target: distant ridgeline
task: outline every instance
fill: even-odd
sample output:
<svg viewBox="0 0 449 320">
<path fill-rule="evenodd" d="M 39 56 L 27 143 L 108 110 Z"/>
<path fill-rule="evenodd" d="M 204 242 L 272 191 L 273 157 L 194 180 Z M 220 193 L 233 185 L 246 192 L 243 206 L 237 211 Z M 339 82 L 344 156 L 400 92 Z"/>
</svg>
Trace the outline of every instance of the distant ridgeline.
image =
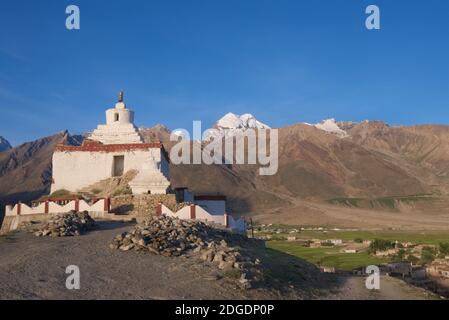
<svg viewBox="0 0 449 320">
<path fill-rule="evenodd" d="M 0 152 L 1 152 L 11 149 L 12 147 L 8 141 L 6 139 L 1 136 L 0 137 Z"/>
</svg>

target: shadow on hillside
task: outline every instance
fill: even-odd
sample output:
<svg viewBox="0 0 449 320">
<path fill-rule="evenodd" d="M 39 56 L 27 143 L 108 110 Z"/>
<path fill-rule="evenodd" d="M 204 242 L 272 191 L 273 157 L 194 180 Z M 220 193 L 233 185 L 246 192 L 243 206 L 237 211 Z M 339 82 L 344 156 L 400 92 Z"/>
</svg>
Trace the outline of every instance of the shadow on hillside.
<svg viewBox="0 0 449 320">
<path fill-rule="evenodd" d="M 265 270 L 264 275 L 265 279 L 263 285 L 270 287 L 278 291 L 281 297 L 288 297 L 292 291 L 298 292 L 303 299 L 318 299 L 329 293 L 336 293 L 343 284 L 342 277 L 328 273 L 322 273 L 317 266 L 305 260 L 286 253 L 269 248 L 265 248 L 259 247 L 251 250 L 255 258 L 259 258 Z"/>
</svg>

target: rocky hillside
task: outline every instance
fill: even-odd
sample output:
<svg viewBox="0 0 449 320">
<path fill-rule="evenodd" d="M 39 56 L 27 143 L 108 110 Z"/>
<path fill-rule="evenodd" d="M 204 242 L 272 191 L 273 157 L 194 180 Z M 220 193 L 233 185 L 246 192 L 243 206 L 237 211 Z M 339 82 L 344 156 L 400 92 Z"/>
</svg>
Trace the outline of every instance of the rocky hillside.
<svg viewBox="0 0 449 320">
<path fill-rule="evenodd" d="M 233 212 L 243 212 L 263 210 L 285 204 L 294 199 L 328 200 L 346 198 L 360 198 L 373 199 L 383 197 L 399 197 L 429 194 L 446 195 L 449 190 L 449 181 L 447 177 L 449 158 L 449 149 L 444 142 L 449 140 L 449 126 L 428 125 L 408 127 L 391 127 L 380 121 L 366 121 L 359 123 L 338 123 L 331 119 L 316 125 L 301 123 L 279 129 L 279 172 L 273 176 L 258 176 L 258 166 L 238 165 L 214 165 L 210 166 L 198 165 L 180 165 L 171 167 L 172 182 L 176 186 L 186 186 L 198 192 L 207 192 L 212 190 L 228 195 Z M 147 131 L 170 147 L 168 130 L 163 132 L 154 128 Z"/>
<path fill-rule="evenodd" d="M 81 137 L 77 136 L 71 136 L 66 132 L 62 132 L 57 134 L 30 142 L 25 143 L 16 147 L 0 153 L 0 212 L 3 212 L 5 204 L 18 201 L 30 201 L 37 198 L 43 194 L 48 193 L 52 179 L 51 162 L 53 151 L 57 143 L 65 141 L 69 144 L 79 144 Z"/>
<path fill-rule="evenodd" d="M 186 186 L 198 193 L 217 192 L 228 196 L 230 210 L 235 213 L 256 212 L 287 205 L 296 199 L 327 201 L 334 203 L 351 203 L 344 199 L 371 199 L 428 195 L 449 195 L 449 126 L 437 125 L 425 125 L 405 127 L 391 127 L 380 121 L 365 121 L 360 123 L 338 122 L 331 119 L 315 125 L 300 123 L 279 129 L 279 172 L 273 176 L 260 176 L 256 165 L 171 165 L 172 184 L 176 187 Z M 78 144 L 81 138 L 73 137 L 64 132 L 53 136 L 37 140 L 0 153 L 0 201 L 30 200 L 48 191 L 51 181 L 51 155 L 55 144 L 65 139 L 70 143 Z M 252 117 L 228 115 L 217 122 L 216 129 L 234 129 L 235 135 L 251 127 L 267 126 Z M 170 130 L 161 124 L 151 128 L 139 130 L 146 142 L 160 140 L 169 152 L 174 143 L 170 141 Z"/>
<path fill-rule="evenodd" d="M 0 137 L 0 152 L 2 152 L 8 150 L 12 148 L 10 144 L 6 139 L 1 136 Z"/>
</svg>

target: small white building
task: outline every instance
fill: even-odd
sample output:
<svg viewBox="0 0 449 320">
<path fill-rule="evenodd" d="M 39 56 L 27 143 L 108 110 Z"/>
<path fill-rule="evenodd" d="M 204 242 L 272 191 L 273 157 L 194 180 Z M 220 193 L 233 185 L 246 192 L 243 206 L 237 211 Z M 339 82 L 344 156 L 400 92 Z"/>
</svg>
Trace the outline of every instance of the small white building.
<svg viewBox="0 0 449 320">
<path fill-rule="evenodd" d="M 226 213 L 226 197 L 221 195 L 195 195 L 194 198 L 194 203 L 200 206 L 211 214 L 214 215 L 221 215 L 225 213 Z"/>
<path fill-rule="evenodd" d="M 333 244 L 334 245 L 341 245 L 343 244 L 343 240 L 341 239 L 330 239 L 326 240 L 326 241 Z"/>
<path fill-rule="evenodd" d="M 120 91 L 119 100 L 114 107 L 106 110 L 106 124 L 99 125 L 81 146 L 69 146 L 62 144 L 57 145 L 52 159 L 53 171 L 53 182 L 51 188 L 51 192 L 62 189 L 75 192 L 96 182 L 116 176 L 120 176 L 130 170 L 137 170 L 138 174 L 130 183 L 133 194 L 142 194 L 146 193 L 157 194 L 166 194 L 170 186 L 169 175 L 169 158 L 161 142 L 145 143 L 134 124 L 134 111 L 127 109 L 123 99 L 123 93 Z"/>
</svg>

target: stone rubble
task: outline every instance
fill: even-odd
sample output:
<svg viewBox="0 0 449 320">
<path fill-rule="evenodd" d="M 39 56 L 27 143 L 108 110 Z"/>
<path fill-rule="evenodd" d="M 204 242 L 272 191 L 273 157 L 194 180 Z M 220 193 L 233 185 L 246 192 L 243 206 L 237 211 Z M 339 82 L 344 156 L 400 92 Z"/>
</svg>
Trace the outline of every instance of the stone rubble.
<svg viewBox="0 0 449 320">
<path fill-rule="evenodd" d="M 94 229 L 96 226 L 95 220 L 91 218 L 87 211 L 79 212 L 73 210 L 68 213 L 60 214 L 53 217 L 47 222 L 41 225 L 38 229 L 33 235 L 40 236 L 62 237 L 67 236 L 78 236 L 86 232 L 86 231 Z"/>
<path fill-rule="evenodd" d="M 190 254 L 206 262 L 217 266 L 224 274 L 231 275 L 237 279 L 242 288 L 248 289 L 253 287 L 255 283 L 261 280 L 262 274 L 261 262 L 257 259 L 253 260 L 243 249 L 251 240 L 245 236 L 222 229 L 215 228 L 203 222 L 192 220 L 183 220 L 162 215 L 164 216 L 154 216 L 140 224 L 136 225 L 132 230 L 118 235 L 113 239 L 110 248 L 124 251 L 135 250 L 169 257 L 173 257 Z"/>
</svg>

